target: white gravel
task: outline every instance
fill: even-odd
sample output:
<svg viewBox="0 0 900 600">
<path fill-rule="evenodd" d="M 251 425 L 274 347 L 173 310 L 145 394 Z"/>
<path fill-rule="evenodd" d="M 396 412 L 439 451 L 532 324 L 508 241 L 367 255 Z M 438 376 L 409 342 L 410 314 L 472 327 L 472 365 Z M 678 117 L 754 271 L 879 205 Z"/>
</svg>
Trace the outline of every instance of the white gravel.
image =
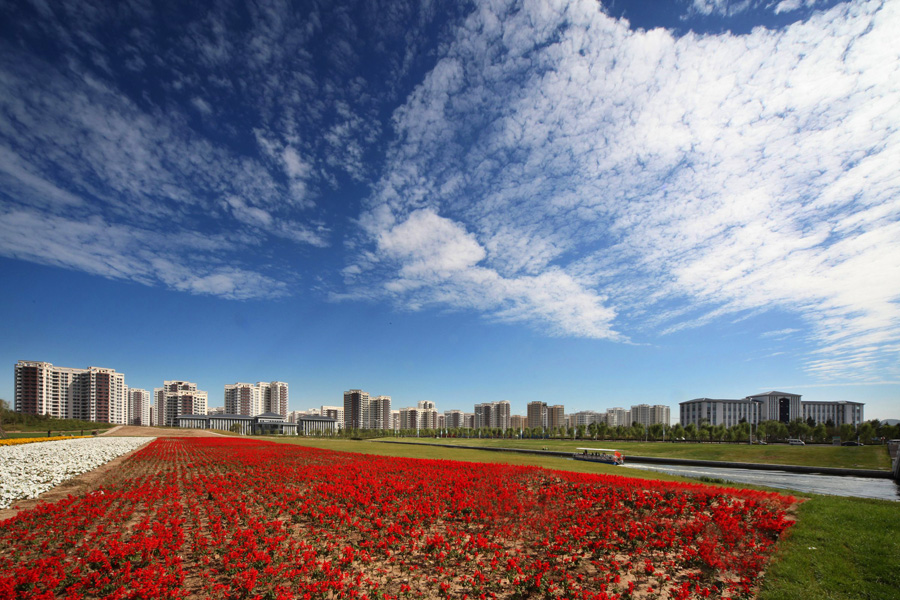
<svg viewBox="0 0 900 600">
<path fill-rule="evenodd" d="M 130 437 L 116 438 L 104 437 L 53 441 L 0 447 L 0 509 L 9 507 L 19 500 L 34 498 L 66 480 L 94 469 L 117 457 L 129 452 L 154 439 L 150 437 Z"/>
</svg>

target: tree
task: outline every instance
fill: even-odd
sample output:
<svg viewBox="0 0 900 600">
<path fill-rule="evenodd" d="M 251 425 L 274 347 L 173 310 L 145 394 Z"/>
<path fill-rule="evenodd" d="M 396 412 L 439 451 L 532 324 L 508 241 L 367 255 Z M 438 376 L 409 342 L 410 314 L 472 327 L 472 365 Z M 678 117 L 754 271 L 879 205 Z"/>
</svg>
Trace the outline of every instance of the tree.
<svg viewBox="0 0 900 600">
<path fill-rule="evenodd" d="M 233 433 L 241 433 L 241 425 L 238 423 L 234 423 L 230 426 L 229 431 Z"/>
<path fill-rule="evenodd" d="M 864 443 L 870 443 L 875 433 L 875 429 L 872 424 L 873 423 L 867 421 L 862 423 L 857 430 L 857 434 L 860 441 Z"/>
<path fill-rule="evenodd" d="M 813 428 L 812 432 L 812 436 L 815 441 L 819 442 L 823 442 L 827 441 L 827 432 L 825 424 L 819 423 Z"/>
<path fill-rule="evenodd" d="M 693 441 L 696 441 L 698 433 L 697 426 L 695 423 L 690 423 L 684 427 L 684 432 L 685 436 Z"/>
</svg>

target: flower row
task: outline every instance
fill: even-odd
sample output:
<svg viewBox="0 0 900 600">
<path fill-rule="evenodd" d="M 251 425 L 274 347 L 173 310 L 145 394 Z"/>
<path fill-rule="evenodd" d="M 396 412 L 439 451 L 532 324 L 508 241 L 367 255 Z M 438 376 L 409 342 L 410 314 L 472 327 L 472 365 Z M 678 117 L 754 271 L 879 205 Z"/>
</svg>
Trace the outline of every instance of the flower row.
<svg viewBox="0 0 900 600">
<path fill-rule="evenodd" d="M 15 438 L 0 439 L 0 447 L 44 442 L 75 439 L 89 437 L 91 436 L 54 436 L 52 437 Z"/>
<path fill-rule="evenodd" d="M 94 469 L 121 455 L 136 449 L 154 438 L 67 438 L 46 443 L 17 445 L 0 447 L 0 508 L 7 508 L 19 500 L 34 498 L 68 479 Z"/>
<path fill-rule="evenodd" d="M 189 595 L 213 598 L 415 599 L 420 598 L 558 598 L 597 600 L 636 598 L 750 597 L 780 534 L 789 526 L 785 512 L 795 500 L 776 494 L 556 471 L 530 467 L 361 456 L 237 438 L 163 438 L 131 456 L 102 490 L 22 513 L 0 525 L 0 598 L 181 598 Z"/>
</svg>

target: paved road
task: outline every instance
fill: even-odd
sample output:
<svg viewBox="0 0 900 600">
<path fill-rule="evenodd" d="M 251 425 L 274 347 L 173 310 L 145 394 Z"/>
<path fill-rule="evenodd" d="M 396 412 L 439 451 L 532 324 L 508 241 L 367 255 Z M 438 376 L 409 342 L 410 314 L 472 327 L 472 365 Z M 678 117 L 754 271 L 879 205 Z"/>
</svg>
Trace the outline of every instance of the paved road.
<svg viewBox="0 0 900 600">
<path fill-rule="evenodd" d="M 900 484 L 893 480 L 855 477 L 789 473 L 781 471 L 763 471 L 744 469 L 734 469 L 710 467 L 646 464 L 626 463 L 626 468 L 661 471 L 676 475 L 695 478 L 705 477 L 737 482 L 812 493 L 900 501 Z"/>
</svg>

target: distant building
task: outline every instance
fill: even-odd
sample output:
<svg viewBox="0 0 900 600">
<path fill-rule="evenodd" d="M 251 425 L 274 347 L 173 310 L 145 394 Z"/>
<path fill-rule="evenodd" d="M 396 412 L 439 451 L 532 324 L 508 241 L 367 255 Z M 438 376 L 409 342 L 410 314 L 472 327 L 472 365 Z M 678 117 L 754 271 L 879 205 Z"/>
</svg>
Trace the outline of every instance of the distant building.
<svg viewBox="0 0 900 600">
<path fill-rule="evenodd" d="M 14 409 L 22 413 L 117 424 L 128 424 L 128 401 L 124 375 L 108 368 L 89 367 L 85 369 L 57 367 L 48 362 L 20 361 L 15 365 L 15 388 Z"/>
<path fill-rule="evenodd" d="M 399 409 L 399 429 L 438 429 L 438 415 L 434 402 L 428 401 L 419 401 L 416 407 L 408 407 Z"/>
<path fill-rule="evenodd" d="M 361 429 L 365 428 L 364 412 L 364 407 L 368 405 L 370 395 L 366 392 L 358 389 L 352 389 L 344 393 L 343 399 L 344 421 L 344 429 Z"/>
<path fill-rule="evenodd" d="M 178 427 L 200 429 L 212 429 L 226 431 L 234 431 L 246 435 L 326 435 L 333 434 L 337 429 L 335 420 L 330 418 L 317 415 L 300 415 L 296 421 L 289 421 L 282 415 L 271 411 L 254 416 L 228 414 L 212 415 L 198 414 L 180 415 L 174 418 L 174 424 Z"/>
<path fill-rule="evenodd" d="M 391 428 L 391 396 L 381 395 L 369 400 L 368 409 L 365 413 L 366 428 L 371 429 L 382 430 Z"/>
<path fill-rule="evenodd" d="M 581 426 L 588 426 L 595 423 L 605 422 L 606 417 L 606 413 L 599 413 L 595 411 L 580 411 L 570 415 L 572 426 L 576 427 Z"/>
<path fill-rule="evenodd" d="M 823 423 L 831 419 L 836 425 L 846 423 L 856 426 L 863 422 L 863 403 L 853 402 L 803 402 L 799 394 L 772 391 L 762 394 L 748 396 L 743 399 L 720 399 L 700 398 L 679 403 L 680 423 L 684 425 L 693 424 L 698 426 L 705 422 L 711 425 L 723 425 L 730 427 L 741 422 L 747 422 L 755 425 L 765 421 L 776 421 L 787 423 L 797 419 L 806 420 L 810 418 L 817 423 Z"/>
<path fill-rule="evenodd" d="M 156 400 L 158 426 L 175 426 L 175 418 L 183 415 L 207 415 L 208 396 L 207 392 L 198 390 L 196 383 L 184 381 L 165 381 L 163 388 L 154 388 L 154 393 Z"/>
<path fill-rule="evenodd" d="M 453 409 L 444 412 L 444 421 L 446 429 L 458 429 L 464 427 L 464 414 L 461 410 Z"/>
<path fill-rule="evenodd" d="M 478 404 L 474 406 L 475 424 L 475 428 L 499 428 L 506 431 L 510 426 L 510 405 L 509 401 L 502 401 Z"/>
<path fill-rule="evenodd" d="M 251 417 L 264 413 L 260 387 L 250 383 L 235 383 L 224 385 L 224 414 L 249 416 Z"/>
<path fill-rule="evenodd" d="M 320 409 L 320 415 L 323 416 L 335 419 L 338 424 L 342 426 L 344 421 L 344 411 L 343 406 L 330 406 L 322 405 Z"/>
<path fill-rule="evenodd" d="M 256 386 L 260 386 L 264 412 L 274 413 L 286 417 L 288 413 L 289 402 L 288 383 L 278 381 L 266 382 L 258 382 Z"/>
<path fill-rule="evenodd" d="M 559 427 L 565 427 L 566 425 L 564 410 L 564 405 L 554 405 L 547 408 L 547 425 L 549 429 L 554 430 Z"/>
<path fill-rule="evenodd" d="M 546 402 L 534 401 L 527 404 L 527 427 L 533 429 L 546 427 L 548 423 L 548 411 Z"/>
<path fill-rule="evenodd" d="M 527 426 L 527 417 L 520 415 L 510 415 L 510 428 L 521 431 L 525 427 Z"/>
<path fill-rule="evenodd" d="M 367 429 L 383 430 L 392 428 L 392 396 L 381 395 L 373 398 L 365 391 L 354 389 L 344 392 L 343 415 L 343 423 L 345 428 Z"/>
<path fill-rule="evenodd" d="M 211 416 L 218 415 L 226 414 L 226 412 L 224 406 L 220 406 L 222 407 L 209 407 L 207 410 L 207 414 Z"/>
<path fill-rule="evenodd" d="M 656 424 L 670 425 L 670 408 L 665 405 L 657 405 L 639 404 L 631 407 L 631 420 L 632 424 L 635 422 L 646 427 Z"/>
<path fill-rule="evenodd" d="M 254 416 L 264 413 L 270 413 L 281 414 L 285 419 L 288 415 L 288 383 L 274 381 L 268 383 L 259 381 L 255 384 L 243 383 L 225 384 L 224 389 L 224 405 L 225 413 L 249 416 Z"/>
<path fill-rule="evenodd" d="M 631 411 L 628 411 L 620 407 L 615 407 L 606 410 L 606 422 L 609 427 L 614 427 L 621 426 L 628 427 L 632 425 L 631 415 Z"/>
<path fill-rule="evenodd" d="M 150 391 L 138 388 L 128 388 L 128 423 L 132 425 L 147 426 L 151 425 L 150 414 L 152 401 Z"/>
<path fill-rule="evenodd" d="M 847 424 L 858 426 L 864 422 L 864 403 L 849 401 L 826 402 L 822 401 L 803 401 L 801 405 L 801 417 L 805 420 L 812 418 L 816 424 L 830 421 L 836 426 Z"/>
</svg>

